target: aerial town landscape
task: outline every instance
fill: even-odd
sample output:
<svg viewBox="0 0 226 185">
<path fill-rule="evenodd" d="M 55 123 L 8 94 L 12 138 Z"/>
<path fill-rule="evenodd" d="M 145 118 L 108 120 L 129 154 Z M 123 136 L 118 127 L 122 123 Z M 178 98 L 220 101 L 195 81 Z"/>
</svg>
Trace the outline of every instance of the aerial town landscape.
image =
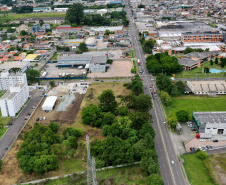
<svg viewBox="0 0 226 185">
<path fill-rule="evenodd" d="M 41 185 L 189 185 L 226 185 L 226 179 L 226 2 L 222 0 L 211 1 L 207 0 L 179 1 L 155 0 L 6 0 L 0 0 L 0 185 L 28 184 Z"/>
</svg>

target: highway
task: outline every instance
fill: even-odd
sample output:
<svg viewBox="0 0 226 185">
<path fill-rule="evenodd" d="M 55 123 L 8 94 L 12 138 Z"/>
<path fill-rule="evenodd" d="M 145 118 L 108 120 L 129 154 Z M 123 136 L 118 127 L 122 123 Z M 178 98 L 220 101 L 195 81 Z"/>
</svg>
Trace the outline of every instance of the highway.
<svg viewBox="0 0 226 185">
<path fill-rule="evenodd" d="M 185 185 L 189 183 L 185 180 L 181 170 L 181 165 L 178 160 L 169 134 L 165 119 L 161 108 L 159 98 L 154 95 L 153 97 L 152 94 L 153 88 L 150 88 L 150 83 L 156 90 L 156 86 L 154 78 L 148 71 L 145 66 L 146 66 L 146 62 L 144 54 L 142 49 L 134 22 L 133 18 L 132 13 L 129 6 L 129 0 L 125 0 L 125 6 L 126 4 L 125 10 L 127 13 L 127 17 L 130 22 L 130 35 L 132 39 L 134 49 L 136 53 L 136 58 L 139 59 L 141 63 L 140 68 L 144 73 L 139 76 L 143 79 L 144 93 L 148 94 L 152 97 L 153 109 L 149 111 L 152 116 L 153 123 L 153 127 L 156 133 L 155 142 L 156 151 L 158 155 L 158 159 L 162 178 L 165 185 Z M 173 165 L 171 161 L 175 161 Z"/>
</svg>

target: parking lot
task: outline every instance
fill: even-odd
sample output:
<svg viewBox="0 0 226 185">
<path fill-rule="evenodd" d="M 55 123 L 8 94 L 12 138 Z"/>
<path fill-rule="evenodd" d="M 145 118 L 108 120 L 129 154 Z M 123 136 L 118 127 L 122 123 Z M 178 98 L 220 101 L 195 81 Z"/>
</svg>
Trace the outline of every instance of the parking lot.
<svg viewBox="0 0 226 185">
<path fill-rule="evenodd" d="M 45 68 L 48 73 L 48 74 L 45 76 L 49 78 L 54 77 L 59 77 L 60 72 L 61 74 L 66 73 L 64 74 L 69 73 L 67 74 L 71 73 L 70 74 L 74 73 L 73 74 L 72 76 L 79 76 L 83 74 L 83 72 L 86 72 L 86 69 L 69 68 L 59 68 L 57 67 L 57 63 L 48 63 L 45 67 Z"/>
<path fill-rule="evenodd" d="M 131 69 L 133 68 L 133 64 L 132 61 L 114 61 L 110 66 L 107 72 L 103 73 L 101 72 L 97 72 L 89 73 L 88 76 L 90 78 L 106 78 L 123 77 L 133 77 L 134 75 L 135 74 L 131 73 Z"/>
<path fill-rule="evenodd" d="M 109 51 L 110 55 L 109 58 L 114 59 L 119 59 L 123 58 L 122 50 L 113 50 Z"/>
</svg>

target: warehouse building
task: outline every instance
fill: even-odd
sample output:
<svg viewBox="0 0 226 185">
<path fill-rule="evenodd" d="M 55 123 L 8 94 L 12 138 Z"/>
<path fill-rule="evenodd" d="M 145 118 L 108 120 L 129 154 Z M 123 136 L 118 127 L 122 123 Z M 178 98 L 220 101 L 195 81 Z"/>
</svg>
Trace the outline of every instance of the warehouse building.
<svg viewBox="0 0 226 185">
<path fill-rule="evenodd" d="M 22 83 L 24 84 L 16 84 L 12 86 L 10 86 L 8 91 L 0 98 L 0 104 L 2 115 L 3 117 L 12 116 L 16 116 L 16 114 L 26 102 L 28 100 L 29 94 L 27 83 Z"/>
<path fill-rule="evenodd" d="M 218 32 L 197 32 L 193 33 L 182 33 L 181 35 L 181 39 L 183 43 L 188 42 L 221 42 L 222 40 L 222 34 Z"/>
<path fill-rule="evenodd" d="M 199 131 L 200 134 L 205 133 L 205 134 L 216 135 L 225 135 L 226 133 L 226 113 L 225 111 L 223 112 L 193 112 L 193 122 Z"/>
<path fill-rule="evenodd" d="M 44 111 L 48 111 L 49 112 L 53 110 L 57 99 L 57 96 L 49 96 L 49 98 L 48 96 L 42 106 L 42 110 Z"/>
<path fill-rule="evenodd" d="M 2 71 L 0 74 L 0 90 L 8 90 L 10 86 L 17 84 L 21 84 L 26 83 L 27 85 L 27 82 L 26 73 L 19 73 L 13 74 L 15 73 L 9 73 L 8 69 L 7 71 Z"/>
<path fill-rule="evenodd" d="M 104 52 L 104 54 L 96 52 L 95 54 L 88 53 L 84 54 L 62 54 L 58 59 L 58 67 L 75 67 L 82 66 L 88 69 L 89 69 L 90 72 L 105 72 L 106 68 L 107 56 Z"/>
<path fill-rule="evenodd" d="M 36 54 L 28 54 L 23 60 L 23 62 L 39 62 L 43 57 L 43 56 Z"/>
<path fill-rule="evenodd" d="M 223 81 L 187 81 L 187 85 L 195 95 L 213 95 L 222 94 L 226 94 L 226 82 L 222 80 Z"/>
</svg>

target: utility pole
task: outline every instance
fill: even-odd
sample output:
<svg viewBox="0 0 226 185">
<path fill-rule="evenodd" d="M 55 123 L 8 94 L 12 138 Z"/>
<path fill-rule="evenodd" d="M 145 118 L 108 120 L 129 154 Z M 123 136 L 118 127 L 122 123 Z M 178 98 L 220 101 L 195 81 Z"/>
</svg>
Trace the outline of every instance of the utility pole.
<svg viewBox="0 0 226 185">
<path fill-rule="evenodd" d="M 92 156 L 91 158 L 90 152 L 89 137 L 87 133 L 86 137 L 87 149 L 87 185 L 97 185 L 96 173 L 96 169 L 95 158 Z"/>
</svg>

